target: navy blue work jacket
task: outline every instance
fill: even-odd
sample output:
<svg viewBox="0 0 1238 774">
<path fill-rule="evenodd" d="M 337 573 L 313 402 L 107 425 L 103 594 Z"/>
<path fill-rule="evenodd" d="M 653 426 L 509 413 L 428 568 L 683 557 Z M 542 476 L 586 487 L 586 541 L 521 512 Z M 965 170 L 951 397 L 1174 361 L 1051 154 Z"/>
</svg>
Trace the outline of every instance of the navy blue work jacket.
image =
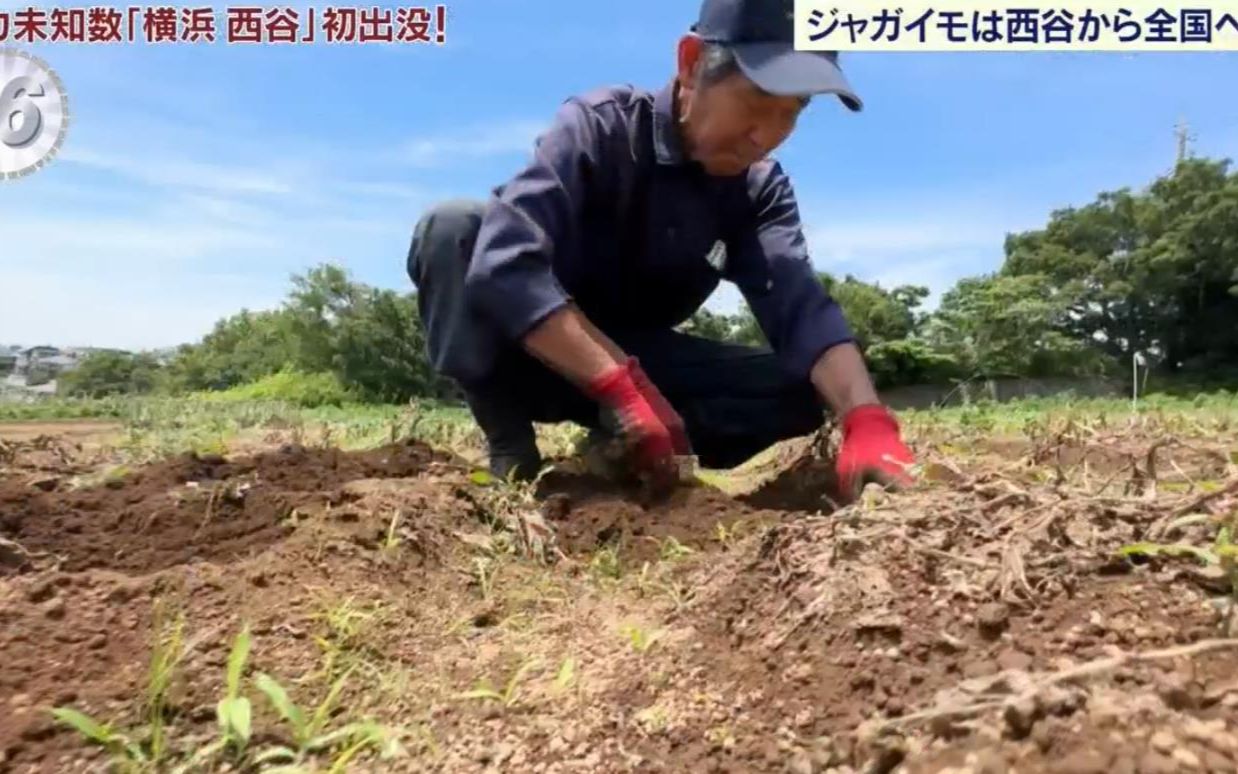
<svg viewBox="0 0 1238 774">
<path fill-rule="evenodd" d="M 538 137 L 531 160 L 509 181 L 495 188 L 485 210 L 465 284 L 468 302 L 514 341 L 571 299 L 604 332 L 674 327 L 691 317 L 723 279 L 734 283 L 747 301 L 770 344 L 789 372 L 806 378 L 819 355 L 833 345 L 855 339 L 839 307 L 820 284 L 810 262 L 794 191 L 779 162 L 767 158 L 737 176 L 711 176 L 685 155 L 676 126 L 673 81 L 654 94 L 628 85 L 600 89 L 572 97 L 561 104 L 550 126 Z"/>
</svg>

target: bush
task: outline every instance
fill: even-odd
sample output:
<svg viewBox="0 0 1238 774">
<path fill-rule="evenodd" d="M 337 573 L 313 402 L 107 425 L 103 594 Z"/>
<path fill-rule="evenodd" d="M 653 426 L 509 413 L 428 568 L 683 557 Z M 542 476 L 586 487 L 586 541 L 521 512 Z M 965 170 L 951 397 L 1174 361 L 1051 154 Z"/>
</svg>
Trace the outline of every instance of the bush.
<svg viewBox="0 0 1238 774">
<path fill-rule="evenodd" d="M 148 353 L 132 353 L 114 350 L 98 350 L 85 356 L 76 368 L 59 374 L 57 385 L 59 395 L 70 397 L 97 398 L 115 395 L 136 394 L 145 394 L 153 391 L 163 368 L 154 356 Z"/>
<path fill-rule="evenodd" d="M 865 352 L 866 359 L 877 386 L 881 389 L 905 385 L 945 383 L 963 376 L 964 372 L 957 360 L 952 355 L 935 350 L 924 342 L 912 339 L 881 342 L 870 347 Z"/>
<path fill-rule="evenodd" d="M 278 401 L 297 406 L 308 408 L 331 405 L 340 406 L 357 401 L 357 396 L 343 384 L 334 373 L 303 373 L 289 368 L 247 384 L 240 385 L 220 392 L 200 393 L 201 397 L 208 400 L 239 401 Z"/>
</svg>

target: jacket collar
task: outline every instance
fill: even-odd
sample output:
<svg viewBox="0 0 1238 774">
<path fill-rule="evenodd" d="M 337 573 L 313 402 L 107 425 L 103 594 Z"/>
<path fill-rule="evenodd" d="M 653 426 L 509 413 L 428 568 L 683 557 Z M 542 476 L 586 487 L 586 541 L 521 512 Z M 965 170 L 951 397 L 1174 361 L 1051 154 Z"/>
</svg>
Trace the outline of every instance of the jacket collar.
<svg viewBox="0 0 1238 774">
<path fill-rule="evenodd" d="M 654 94 L 653 142 L 657 163 L 668 165 L 683 164 L 686 160 L 676 118 L 677 110 L 675 92 L 677 79 L 673 79 Z"/>
</svg>

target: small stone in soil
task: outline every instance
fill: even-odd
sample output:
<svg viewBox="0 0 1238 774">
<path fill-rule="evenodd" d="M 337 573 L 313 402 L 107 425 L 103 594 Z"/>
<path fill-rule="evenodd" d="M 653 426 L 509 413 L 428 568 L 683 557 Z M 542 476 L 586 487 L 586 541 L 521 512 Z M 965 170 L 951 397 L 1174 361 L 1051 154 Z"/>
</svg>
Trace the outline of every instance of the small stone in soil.
<svg viewBox="0 0 1238 774">
<path fill-rule="evenodd" d="M 1004 605 L 996 603 L 991 603 L 983 606 L 977 611 L 976 620 L 977 625 L 982 635 L 988 638 L 995 639 L 1004 631 L 1008 623 L 1008 611 Z"/>
<path fill-rule="evenodd" d="M 57 598 L 46 605 L 44 609 L 44 613 L 46 617 L 52 620 L 60 620 L 64 618 L 66 614 L 66 606 L 63 599 Z"/>
<path fill-rule="evenodd" d="M 1179 747 L 1173 751 L 1172 758 L 1186 768 L 1193 770 L 1198 770 L 1201 765 L 1200 757 L 1190 750 L 1184 747 Z"/>
<path fill-rule="evenodd" d="M 53 597 L 56 593 L 56 584 L 54 578 L 49 578 L 34 584 L 27 593 L 27 598 L 31 603 L 39 604 L 47 601 Z"/>
<path fill-rule="evenodd" d="M 1015 739 L 1025 738 L 1031 731 L 1037 719 L 1037 709 L 1035 701 L 1029 697 L 1022 697 L 1006 704 L 1003 714 L 1011 737 Z"/>
<path fill-rule="evenodd" d="M 1164 703 L 1171 708 L 1177 710 L 1193 709 L 1195 703 L 1191 695 L 1189 682 L 1185 676 L 1177 672 L 1171 672 L 1160 677 L 1158 681 L 1158 693 Z"/>
<path fill-rule="evenodd" d="M 1130 757 L 1119 756 L 1112 764 L 1109 774 L 1136 774 L 1136 767 L 1135 760 Z"/>
<path fill-rule="evenodd" d="M 1153 751 L 1149 751 L 1141 757 L 1138 767 L 1140 774 L 1175 774 L 1177 767 L 1175 763 L 1167 757 L 1159 753 Z"/>
<path fill-rule="evenodd" d="M 21 737 L 24 741 L 35 742 L 46 740 L 55 734 L 57 730 L 52 719 L 50 717 L 38 719 L 32 722 L 21 732 Z"/>
<path fill-rule="evenodd" d="M 1176 741 L 1173 735 L 1163 730 L 1154 733 L 1150 740 L 1150 745 L 1156 750 L 1163 753 L 1168 753 L 1173 750 Z"/>
<path fill-rule="evenodd" d="M 1025 671 L 1029 670 L 1032 664 L 1032 657 L 1022 652 L 1015 650 L 1005 650 L 997 657 L 997 662 L 1000 668 L 1004 670 L 1014 670 Z"/>
<path fill-rule="evenodd" d="M 813 774 L 814 770 L 812 762 L 805 752 L 801 751 L 794 755 L 788 764 L 788 772 L 791 774 Z"/>
<path fill-rule="evenodd" d="M 1054 738 L 1051 723 L 1037 723 L 1031 734 L 1031 739 L 1035 743 L 1042 753 L 1048 753 L 1054 744 Z"/>
<path fill-rule="evenodd" d="M 1055 766 L 1054 770 L 1063 774 L 1105 774 L 1108 770 L 1108 760 L 1098 752 L 1091 750 L 1079 750 L 1069 755 Z"/>
<path fill-rule="evenodd" d="M 1235 768 L 1234 763 L 1228 758 L 1215 750 L 1205 749 L 1202 754 L 1203 763 L 1209 771 L 1216 772 L 1220 772 L 1233 771 Z"/>
<path fill-rule="evenodd" d="M 967 663 L 963 670 L 964 677 L 971 679 L 990 676 L 998 673 L 999 670 L 995 662 L 986 660 Z"/>
</svg>

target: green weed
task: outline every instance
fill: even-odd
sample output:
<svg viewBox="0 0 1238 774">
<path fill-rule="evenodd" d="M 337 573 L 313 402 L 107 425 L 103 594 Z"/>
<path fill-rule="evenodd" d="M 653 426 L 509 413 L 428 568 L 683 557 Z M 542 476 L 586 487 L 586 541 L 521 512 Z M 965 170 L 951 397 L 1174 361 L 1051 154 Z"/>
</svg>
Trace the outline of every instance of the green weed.
<svg viewBox="0 0 1238 774">
<path fill-rule="evenodd" d="M 150 761 L 144 749 L 126 734 L 117 731 L 109 724 L 101 724 L 93 718 L 77 710 L 67 707 L 58 707 L 51 711 L 53 718 L 59 723 L 75 730 L 87 740 L 104 748 L 111 758 L 112 767 L 123 774 L 143 771 Z"/>
<path fill-rule="evenodd" d="M 323 655 L 323 675 L 326 681 L 335 680 L 341 673 L 360 667 L 374 670 L 369 664 L 369 660 L 374 651 L 368 635 L 372 629 L 386 614 L 386 609 L 380 604 L 364 607 L 357 604 L 352 596 L 335 603 L 327 602 L 312 618 L 323 625 L 326 631 L 313 637 Z"/>
<path fill-rule="evenodd" d="M 76 730 L 89 741 L 102 746 L 110 753 L 114 767 L 125 772 L 141 771 L 162 766 L 168 753 L 165 712 L 167 696 L 174 674 L 184 655 L 184 618 L 182 612 L 170 617 L 167 602 L 160 598 L 154 609 L 152 645 L 142 705 L 143 727 L 126 732 L 118 731 L 111 724 L 102 723 L 80 711 L 69 707 L 54 708 L 51 712 L 55 720 Z"/>
<path fill-rule="evenodd" d="M 241 694 L 241 682 L 251 646 L 251 636 L 247 625 L 236 637 L 227 662 L 225 696 L 217 703 L 216 714 L 219 737 L 193 755 L 189 761 L 175 770 L 175 774 L 185 774 L 217 756 L 230 747 L 236 757 L 243 755 L 252 735 L 252 707 L 249 699 Z"/>
<path fill-rule="evenodd" d="M 403 515 L 401 509 L 394 509 L 381 549 L 385 555 L 389 555 L 399 548 L 402 541 L 396 532 Z"/>
<path fill-rule="evenodd" d="M 695 553 L 695 550 L 680 543 L 674 536 L 669 536 L 664 539 L 660 545 L 660 557 L 662 561 L 674 561 L 682 559 Z"/>
<path fill-rule="evenodd" d="M 500 566 L 494 557 L 475 557 L 472 564 L 473 576 L 483 600 L 489 602 L 493 595 L 494 579 Z"/>
<path fill-rule="evenodd" d="M 600 581 L 612 581 L 621 579 L 623 572 L 617 549 L 611 546 L 597 550 L 590 559 L 588 567 L 591 574 Z"/>
<path fill-rule="evenodd" d="M 1235 608 L 1238 608 L 1238 543 L 1233 542 L 1238 530 L 1238 511 L 1219 520 L 1219 527 L 1212 545 L 1204 546 L 1182 543 L 1167 544 L 1144 542 L 1123 546 L 1117 552 L 1119 556 L 1126 558 L 1138 556 L 1189 556 L 1205 566 L 1219 567 L 1230 587 L 1230 597 L 1222 626 L 1224 636 L 1232 636 Z M 1217 520 L 1202 513 L 1181 518 L 1172 523 L 1169 527 L 1179 527 Z"/>
<path fill-rule="evenodd" d="M 519 666 L 506 682 L 502 691 L 496 690 L 488 679 L 481 680 L 476 687 L 472 690 L 459 694 L 457 698 L 463 700 L 497 701 L 505 708 L 512 708 L 520 698 L 519 690 L 522 681 L 529 671 L 538 665 L 537 660 L 527 660 Z"/>
<path fill-rule="evenodd" d="M 253 762 L 260 767 L 282 761 L 285 765 L 265 771 L 300 771 L 305 762 L 315 754 L 339 749 L 328 771 L 342 771 L 355 756 L 367 748 L 373 749 L 384 759 L 392 757 L 401 751 L 397 737 L 384 727 L 372 721 L 353 722 L 328 731 L 328 726 L 342 690 L 351 673 L 347 671 L 334 682 L 311 714 L 295 703 L 281 684 L 268 674 L 262 673 L 255 678 L 255 686 L 267 699 L 287 728 L 292 744 L 273 746 L 255 755 Z"/>
<path fill-rule="evenodd" d="M 567 691 L 577 681 L 577 663 L 575 658 L 571 657 L 567 657 L 562 663 L 556 675 L 554 683 L 555 690 L 560 693 Z"/>
<path fill-rule="evenodd" d="M 652 632 L 641 626 L 634 624 L 628 624 L 621 629 L 621 633 L 635 652 L 642 654 L 647 653 L 662 636 L 662 632 Z"/>
</svg>

